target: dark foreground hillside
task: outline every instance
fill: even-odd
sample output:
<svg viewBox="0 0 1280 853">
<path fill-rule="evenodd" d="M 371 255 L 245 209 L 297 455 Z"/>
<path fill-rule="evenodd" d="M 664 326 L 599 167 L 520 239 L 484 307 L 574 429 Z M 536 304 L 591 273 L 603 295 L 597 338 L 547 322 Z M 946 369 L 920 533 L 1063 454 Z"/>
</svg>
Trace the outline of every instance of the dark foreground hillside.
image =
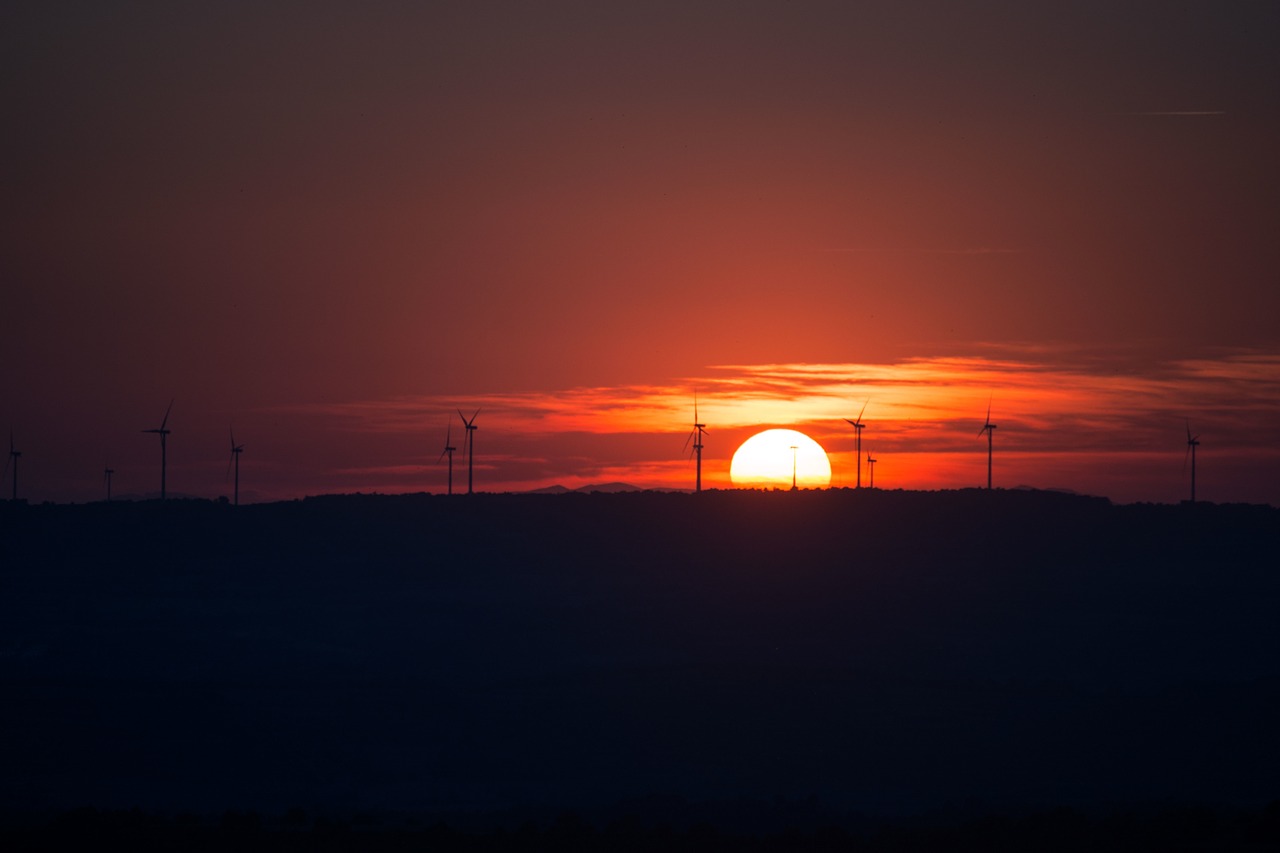
<svg viewBox="0 0 1280 853">
<path fill-rule="evenodd" d="M 0 809 L 12 819 L 85 807 L 152 814 L 393 815 L 497 825 L 572 810 L 581 815 L 637 815 L 746 828 L 915 814 L 1024 814 L 1057 807 L 1093 809 L 1178 803 L 1256 810 L 1280 796 L 1280 510 L 1245 506 L 1113 506 L 1102 500 L 1039 492 L 861 492 L 334 497 L 238 508 L 202 502 L 0 507 Z"/>
</svg>

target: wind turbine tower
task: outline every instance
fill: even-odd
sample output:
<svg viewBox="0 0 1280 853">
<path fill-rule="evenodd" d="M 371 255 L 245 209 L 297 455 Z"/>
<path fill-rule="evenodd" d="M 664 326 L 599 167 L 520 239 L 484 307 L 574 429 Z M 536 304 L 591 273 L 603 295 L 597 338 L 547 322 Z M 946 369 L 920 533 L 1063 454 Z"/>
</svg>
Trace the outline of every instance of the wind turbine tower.
<svg viewBox="0 0 1280 853">
<path fill-rule="evenodd" d="M 1196 449 L 1200 443 L 1198 435 L 1193 437 L 1190 430 L 1188 421 L 1186 430 L 1187 436 L 1187 454 L 1189 455 L 1191 464 L 1191 492 L 1190 499 L 1191 503 L 1195 503 L 1196 499 Z M 1185 466 L 1186 457 L 1184 454 L 1184 468 Z"/>
<path fill-rule="evenodd" d="M 991 404 L 990 400 L 985 423 L 978 434 L 980 438 L 985 431 L 988 438 L 988 468 L 987 489 L 992 490 L 992 461 L 993 439 L 994 431 L 998 426 L 990 422 L 990 416 Z"/>
<path fill-rule="evenodd" d="M 448 494 L 452 496 L 452 482 L 453 454 L 457 448 L 451 445 L 451 421 L 447 427 L 446 443 L 439 458 L 437 459 L 437 463 L 447 455 L 448 459 Z"/>
<path fill-rule="evenodd" d="M 877 460 L 873 458 L 869 452 L 867 454 L 867 461 L 869 469 L 869 474 L 870 480 L 869 487 L 873 489 L 875 488 L 874 483 L 874 467 Z"/>
<path fill-rule="evenodd" d="M 18 461 L 23 453 L 15 449 L 13 434 L 11 429 L 10 438 L 10 447 L 8 456 L 6 462 L 6 473 L 11 464 L 12 468 L 12 484 L 11 497 L 13 501 L 17 501 Z"/>
<path fill-rule="evenodd" d="M 701 467 L 703 444 L 702 438 L 706 433 L 705 424 L 699 422 L 697 398 L 695 393 L 694 401 L 695 407 L 695 415 L 693 427 L 689 436 L 686 440 L 685 447 L 688 448 L 691 440 L 696 459 L 696 469 L 695 492 L 700 494 L 701 488 Z"/>
<path fill-rule="evenodd" d="M 229 469 L 234 465 L 234 493 L 233 505 L 238 507 L 239 466 L 239 458 L 244 449 L 244 445 L 237 445 L 235 441 L 233 429 L 230 432 L 230 451 L 231 457 L 229 461 Z"/>
<path fill-rule="evenodd" d="M 469 421 L 458 409 L 459 415 L 463 422 L 466 430 L 464 441 L 464 451 L 466 451 L 468 458 L 468 485 L 467 494 L 473 494 L 473 467 L 474 445 L 474 432 L 477 428 L 474 422 L 480 410 L 478 408 Z"/>
<path fill-rule="evenodd" d="M 112 482 L 112 475 L 116 472 L 107 465 L 104 469 L 104 480 L 106 488 L 106 499 L 109 503 L 112 499 L 112 494 L 111 490 Z"/>
<path fill-rule="evenodd" d="M 797 478 L 796 474 L 797 470 L 797 456 L 798 446 L 792 445 L 790 448 L 793 454 L 793 483 L 791 488 L 793 491 L 797 489 Z"/>
<path fill-rule="evenodd" d="M 856 488 L 861 488 L 861 433 L 865 426 L 861 419 L 866 407 L 869 402 L 868 398 L 858 416 L 856 420 L 845 418 L 846 422 L 855 428 L 856 433 L 855 456 L 857 471 Z"/>
<path fill-rule="evenodd" d="M 161 424 L 159 428 L 143 430 L 144 433 L 149 433 L 158 434 L 160 438 L 162 457 L 161 484 L 161 500 L 166 500 L 166 480 L 167 458 L 166 442 L 167 436 L 172 431 L 166 428 L 168 417 L 172 408 L 173 400 L 171 400 Z"/>
</svg>

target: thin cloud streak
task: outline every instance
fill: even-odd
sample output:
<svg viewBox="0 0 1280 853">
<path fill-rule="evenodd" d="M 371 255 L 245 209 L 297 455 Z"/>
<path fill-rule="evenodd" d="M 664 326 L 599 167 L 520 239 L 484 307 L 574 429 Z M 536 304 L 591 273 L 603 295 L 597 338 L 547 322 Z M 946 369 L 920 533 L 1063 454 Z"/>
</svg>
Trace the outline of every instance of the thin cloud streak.
<svg viewBox="0 0 1280 853">
<path fill-rule="evenodd" d="M 1010 247 L 995 247 L 980 246 L 976 247 L 944 248 L 916 247 L 865 247 L 831 248 L 820 250 L 829 254 L 896 254 L 973 256 L 992 255 L 1008 255 L 1025 254 L 1033 250 L 1028 248 Z"/>
</svg>

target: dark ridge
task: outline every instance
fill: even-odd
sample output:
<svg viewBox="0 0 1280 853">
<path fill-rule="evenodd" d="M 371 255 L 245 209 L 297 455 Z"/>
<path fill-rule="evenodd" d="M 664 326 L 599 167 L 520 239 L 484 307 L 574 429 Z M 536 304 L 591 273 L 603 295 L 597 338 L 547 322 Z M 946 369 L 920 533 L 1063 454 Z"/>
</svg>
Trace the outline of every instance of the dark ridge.
<svg viewBox="0 0 1280 853">
<path fill-rule="evenodd" d="M 137 851 L 205 850 L 272 851 L 356 850 L 365 851 L 526 851 L 530 850 L 671 851 L 869 851 L 873 853 L 912 851 L 1010 851 L 1094 851 L 1098 853 L 1141 853 L 1145 851 L 1265 851 L 1280 847 L 1280 800 L 1258 809 L 1228 809 L 1182 804 L 1094 813 L 1064 808 L 1012 815 L 987 815 L 964 819 L 932 817 L 847 824 L 830 822 L 808 802 L 775 801 L 726 803 L 727 811 L 765 829 L 741 829 L 741 823 L 717 821 L 722 809 L 671 801 L 657 814 L 629 811 L 602 820 L 571 811 L 547 819 L 525 819 L 514 826 L 467 827 L 445 821 L 385 820 L 369 814 L 335 818 L 294 809 L 280 816 L 264 816 L 256 812 L 228 811 L 213 817 L 166 817 L 142 812 L 80 809 L 0 827 L 0 842 L 9 850 L 74 850 L 116 847 Z"/>
<path fill-rule="evenodd" d="M 331 820 L 356 813 L 399 814 L 463 827 L 470 816 L 508 814 L 544 821 L 567 809 L 606 825 L 618 803 L 807 803 L 839 827 L 933 812 L 967 818 L 1174 802 L 1254 810 L 1280 796 L 1273 767 L 1280 766 L 1280 671 L 1275 614 L 1280 611 L 1280 509 L 1247 505 L 1112 505 L 1107 500 L 1049 491 L 829 491 L 516 495 L 345 495 L 249 506 L 191 500 L 65 505 L 0 504 L 0 725 L 7 734 L 0 769 L 0 812 L 16 819 L 83 807 L 157 815 L 284 814 L 292 808 Z M 727 831 L 765 833 L 786 828 L 750 821 L 760 808 L 697 807 Z"/>
</svg>

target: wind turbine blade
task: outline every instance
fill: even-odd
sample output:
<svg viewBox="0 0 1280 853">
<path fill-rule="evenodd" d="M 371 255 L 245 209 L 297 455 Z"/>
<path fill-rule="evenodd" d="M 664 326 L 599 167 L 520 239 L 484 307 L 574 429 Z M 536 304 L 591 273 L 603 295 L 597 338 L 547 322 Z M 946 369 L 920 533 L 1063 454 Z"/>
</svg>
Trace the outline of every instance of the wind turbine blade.
<svg viewBox="0 0 1280 853">
<path fill-rule="evenodd" d="M 234 448 L 230 455 L 226 472 L 224 476 L 224 481 L 230 478 L 232 467 L 235 457 Z"/>
<path fill-rule="evenodd" d="M 864 405 L 860 411 L 857 419 L 857 423 L 861 424 L 861 419 L 869 402 L 869 397 L 864 403 Z"/>
<path fill-rule="evenodd" d="M 697 430 L 692 430 L 686 440 L 686 441 L 682 450 L 682 454 L 688 451 L 689 445 L 693 438 Z"/>
<path fill-rule="evenodd" d="M 174 400 L 172 398 L 171 401 L 167 408 L 163 419 L 160 428 L 162 430 L 166 427 L 167 423 L 167 418 L 169 417 Z"/>
</svg>

